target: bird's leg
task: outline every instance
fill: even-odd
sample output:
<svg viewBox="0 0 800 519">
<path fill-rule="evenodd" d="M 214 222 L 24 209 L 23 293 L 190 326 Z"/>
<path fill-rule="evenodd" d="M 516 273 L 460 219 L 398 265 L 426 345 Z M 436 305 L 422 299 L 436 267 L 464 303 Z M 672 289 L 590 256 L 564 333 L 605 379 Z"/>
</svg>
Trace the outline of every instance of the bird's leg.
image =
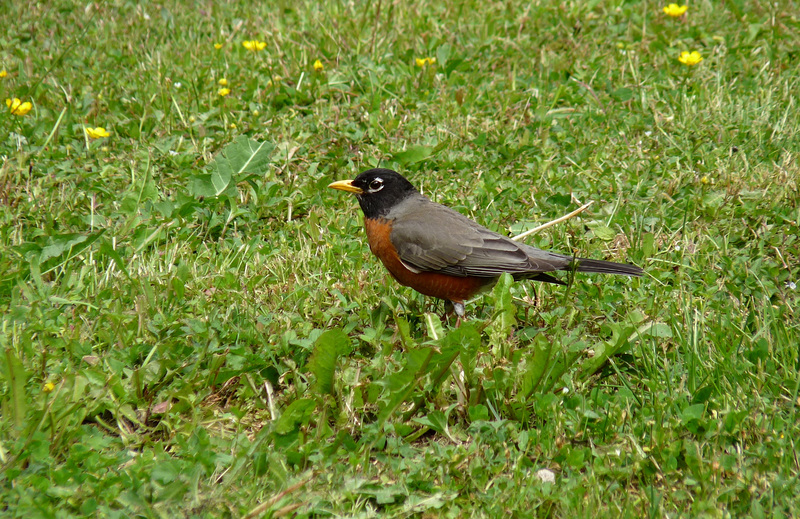
<svg viewBox="0 0 800 519">
<path fill-rule="evenodd" d="M 452 303 L 454 310 L 457 315 L 456 327 L 459 327 L 463 318 L 465 314 L 465 307 L 463 302 L 452 301 Z"/>
<path fill-rule="evenodd" d="M 448 300 L 443 300 L 444 304 L 444 313 L 442 317 L 443 321 L 444 320 L 450 321 L 449 320 L 451 316 L 454 311 L 454 306 L 452 302 Z"/>
<path fill-rule="evenodd" d="M 456 327 L 459 327 L 463 318 L 465 314 L 465 307 L 463 302 L 452 301 L 450 300 L 445 300 L 445 314 L 442 318 L 448 319 L 453 311 L 457 316 Z"/>
</svg>

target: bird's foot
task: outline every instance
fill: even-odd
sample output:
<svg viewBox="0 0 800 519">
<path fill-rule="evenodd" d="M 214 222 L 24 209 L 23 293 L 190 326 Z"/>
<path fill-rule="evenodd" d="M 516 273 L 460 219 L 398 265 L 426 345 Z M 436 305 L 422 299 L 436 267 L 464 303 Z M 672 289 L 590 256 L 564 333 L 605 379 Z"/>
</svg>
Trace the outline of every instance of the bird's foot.
<svg viewBox="0 0 800 519">
<path fill-rule="evenodd" d="M 447 301 L 445 307 L 445 316 L 448 316 L 451 312 L 455 312 L 457 318 L 455 327 L 457 328 L 459 327 L 465 315 L 465 307 L 463 302 L 453 301 Z"/>
</svg>

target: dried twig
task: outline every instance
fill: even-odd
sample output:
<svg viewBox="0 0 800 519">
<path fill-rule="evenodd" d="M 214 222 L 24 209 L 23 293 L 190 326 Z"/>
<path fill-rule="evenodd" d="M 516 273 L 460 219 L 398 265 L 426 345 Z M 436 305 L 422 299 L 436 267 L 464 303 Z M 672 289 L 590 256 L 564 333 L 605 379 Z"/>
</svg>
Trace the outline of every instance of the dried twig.
<svg viewBox="0 0 800 519">
<path fill-rule="evenodd" d="M 297 483 L 289 487 L 258 506 L 245 515 L 243 519 L 253 519 L 262 515 L 267 511 L 285 496 L 301 488 L 314 478 L 313 472 L 312 475 Z M 275 516 L 284 515 L 290 512 L 300 506 L 300 504 L 294 503 L 281 508 L 275 512 Z"/>
<path fill-rule="evenodd" d="M 511 238 L 513 240 L 520 240 L 530 235 L 550 227 L 577 215 L 589 208 L 593 204 L 592 200 L 574 211 L 568 214 L 529 230 Z"/>
</svg>

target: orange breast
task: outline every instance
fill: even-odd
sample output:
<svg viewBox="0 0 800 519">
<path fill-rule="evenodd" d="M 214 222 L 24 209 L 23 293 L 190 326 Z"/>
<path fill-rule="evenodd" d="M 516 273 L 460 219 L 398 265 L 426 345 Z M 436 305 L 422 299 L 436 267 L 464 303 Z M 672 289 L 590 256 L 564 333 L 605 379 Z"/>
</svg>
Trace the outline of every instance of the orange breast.
<svg viewBox="0 0 800 519">
<path fill-rule="evenodd" d="M 389 272 L 400 284 L 408 286 L 425 295 L 457 302 L 461 302 L 473 296 L 493 280 L 484 278 L 470 277 L 459 277 L 433 272 L 421 272 L 417 273 L 410 270 L 402 263 L 398 255 L 397 250 L 391 241 L 391 222 L 386 219 L 365 219 L 365 227 L 370 248 L 373 254 L 380 259 Z"/>
</svg>

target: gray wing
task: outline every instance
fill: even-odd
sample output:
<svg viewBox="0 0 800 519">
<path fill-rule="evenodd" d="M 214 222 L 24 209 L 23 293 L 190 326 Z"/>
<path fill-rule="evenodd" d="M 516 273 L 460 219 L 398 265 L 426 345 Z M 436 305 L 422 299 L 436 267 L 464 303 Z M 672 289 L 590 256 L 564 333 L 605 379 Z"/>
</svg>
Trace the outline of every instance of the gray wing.
<svg viewBox="0 0 800 519">
<path fill-rule="evenodd" d="M 412 211 L 408 211 L 405 203 L 397 206 L 390 239 L 397 249 L 400 258 L 408 267 L 418 271 L 434 271 L 456 276 L 496 277 L 506 272 L 518 277 L 530 277 L 540 273 L 567 268 L 573 258 L 544 251 L 516 242 L 477 224 L 463 215 L 447 207 L 432 202 L 426 198 L 411 200 Z"/>
</svg>

